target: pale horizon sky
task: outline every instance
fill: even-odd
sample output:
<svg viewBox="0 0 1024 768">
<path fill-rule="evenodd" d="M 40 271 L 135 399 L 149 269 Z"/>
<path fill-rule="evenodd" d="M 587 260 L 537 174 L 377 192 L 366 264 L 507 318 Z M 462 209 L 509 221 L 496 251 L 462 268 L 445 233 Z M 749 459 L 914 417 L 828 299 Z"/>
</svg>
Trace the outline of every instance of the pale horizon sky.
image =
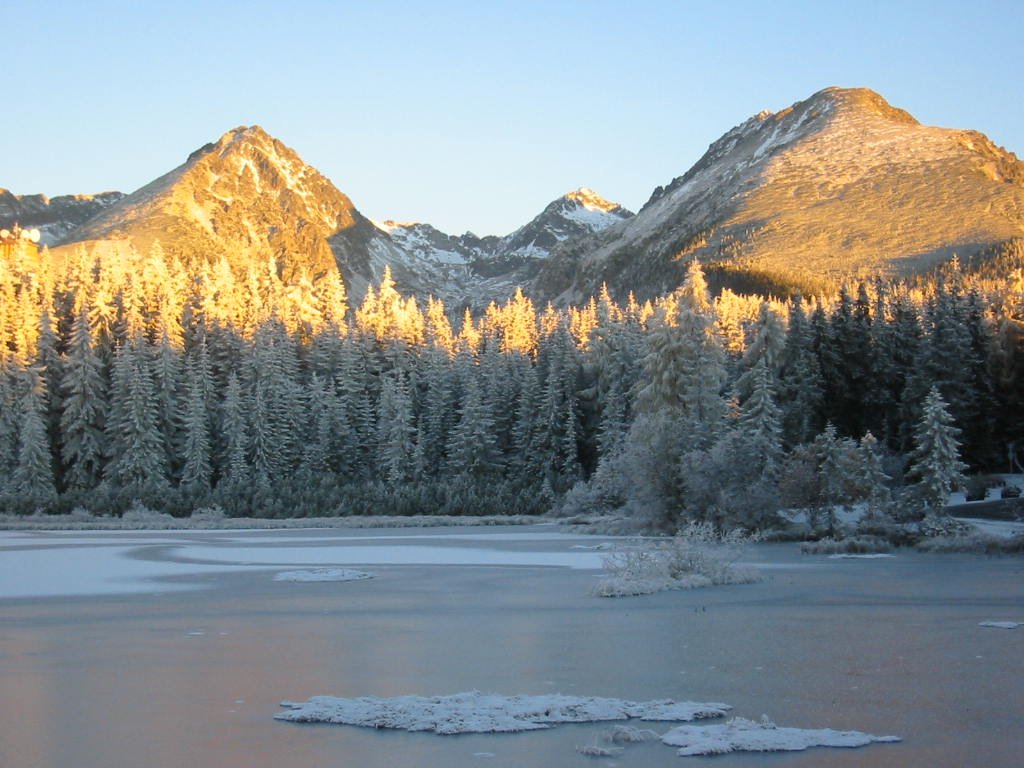
<svg viewBox="0 0 1024 768">
<path fill-rule="evenodd" d="M 63 194 L 136 189 L 182 163 L 190 152 L 238 125 L 260 124 L 326 175 L 369 218 L 428 222 L 449 233 L 505 234 L 525 223 L 559 195 L 583 185 L 636 211 L 656 188 L 688 170 L 718 136 L 762 109 L 778 111 L 829 85 L 870 87 L 926 124 L 979 130 L 1012 152 L 1024 155 L 1023 4 L 1019 2 L 687 2 L 503 2 L 355 3 L 300 0 L 289 2 L 18 2 L 2 0 L 8 105 L 0 125 L 0 186 L 19 194 Z"/>
</svg>

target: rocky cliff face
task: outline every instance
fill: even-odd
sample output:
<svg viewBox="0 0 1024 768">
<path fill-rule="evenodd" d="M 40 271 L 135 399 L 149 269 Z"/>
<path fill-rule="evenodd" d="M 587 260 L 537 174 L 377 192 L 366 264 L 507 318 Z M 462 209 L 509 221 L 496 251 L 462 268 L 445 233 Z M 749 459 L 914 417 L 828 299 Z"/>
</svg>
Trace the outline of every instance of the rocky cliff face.
<svg viewBox="0 0 1024 768">
<path fill-rule="evenodd" d="M 606 282 L 621 294 L 633 289 L 641 298 L 670 290 L 681 282 L 687 260 L 697 256 L 725 279 L 744 281 L 752 276 L 779 289 L 816 289 L 855 275 L 901 276 L 921 272 L 956 253 L 963 257 L 1024 234 L 1024 163 L 977 132 L 926 127 L 870 90 L 829 88 L 778 113 L 762 112 L 723 135 L 691 170 L 656 191 L 637 216 L 610 229 L 595 239 L 572 241 L 556 252 L 534 282 L 535 293 L 577 301 Z"/>
</svg>

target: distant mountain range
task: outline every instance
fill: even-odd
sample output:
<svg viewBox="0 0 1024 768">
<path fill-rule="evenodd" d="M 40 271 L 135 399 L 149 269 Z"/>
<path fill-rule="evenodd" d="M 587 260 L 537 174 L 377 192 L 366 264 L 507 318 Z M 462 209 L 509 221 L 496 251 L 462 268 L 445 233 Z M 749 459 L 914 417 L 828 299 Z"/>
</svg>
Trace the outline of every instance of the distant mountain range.
<svg viewBox="0 0 1024 768">
<path fill-rule="evenodd" d="M 68 247 L 150 249 L 154 240 L 187 265 L 224 256 L 240 275 L 255 261 L 272 261 L 285 281 L 305 275 L 314 281 L 339 270 L 355 300 L 390 266 L 398 289 L 421 296 L 435 295 L 454 308 L 504 300 L 520 285 L 536 298 L 565 302 L 585 300 L 606 282 L 614 293 L 651 297 L 673 289 L 682 281 L 688 258 L 699 257 L 720 283 L 815 291 L 849 277 L 904 276 L 924 272 L 956 253 L 966 258 L 1024 234 L 1024 163 L 977 132 L 926 127 L 870 90 L 828 88 L 780 112 L 762 112 L 724 134 L 689 171 L 656 190 L 636 216 L 584 187 L 558 198 L 524 226 L 503 237 L 446 234 L 425 223 L 372 222 L 361 214 L 351 200 L 292 150 L 257 126 L 238 128 L 195 151 L 182 165 L 129 195 L 113 192 L 65 197 L 19 196 L 0 189 L 0 226 L 38 227 L 57 257 Z"/>
</svg>

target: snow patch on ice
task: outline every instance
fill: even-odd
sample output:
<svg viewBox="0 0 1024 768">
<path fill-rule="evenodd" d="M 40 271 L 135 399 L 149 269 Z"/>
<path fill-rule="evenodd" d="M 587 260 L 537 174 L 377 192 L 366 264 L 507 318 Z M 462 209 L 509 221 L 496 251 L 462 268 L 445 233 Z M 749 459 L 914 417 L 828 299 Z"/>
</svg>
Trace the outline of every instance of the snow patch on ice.
<svg viewBox="0 0 1024 768">
<path fill-rule="evenodd" d="M 318 568 L 312 569 L 285 571 L 277 573 L 274 577 L 274 581 L 283 582 L 338 582 L 362 580 L 373 578 L 373 574 L 367 572 L 342 568 Z"/>
<path fill-rule="evenodd" d="M 559 694 L 532 696 L 507 696 L 470 691 L 446 696 L 402 696 L 389 698 L 367 697 L 349 699 L 326 696 L 315 696 L 304 702 L 283 701 L 281 705 L 289 710 L 275 715 L 276 719 L 290 722 L 342 724 L 413 731 L 429 731 L 444 735 L 464 733 L 504 733 L 544 729 L 559 723 L 579 723 L 621 720 L 636 718 L 647 721 L 690 721 L 724 716 L 732 706 L 720 703 L 676 702 L 672 700 L 637 702 L 612 698 L 569 696 Z"/>
<path fill-rule="evenodd" d="M 828 555 L 828 559 L 874 559 L 893 558 L 896 556 L 889 554 L 877 553 L 863 554 L 841 553 Z"/>
<path fill-rule="evenodd" d="M 987 627 L 1007 629 L 1013 629 L 1024 626 L 1024 622 L 1004 621 L 998 621 L 990 620 L 979 622 L 979 626 L 983 627 Z"/>
<path fill-rule="evenodd" d="M 894 736 L 877 736 L 856 731 L 838 731 L 831 729 L 805 729 L 777 726 L 766 718 L 756 722 L 742 718 L 735 718 L 722 725 L 700 726 L 679 726 L 662 735 L 662 742 L 670 746 L 679 747 L 678 754 L 684 756 L 723 754 L 740 751 L 756 752 L 777 751 L 800 751 L 817 746 L 840 747 L 859 747 L 878 742 L 899 742 L 901 738 Z"/>
</svg>

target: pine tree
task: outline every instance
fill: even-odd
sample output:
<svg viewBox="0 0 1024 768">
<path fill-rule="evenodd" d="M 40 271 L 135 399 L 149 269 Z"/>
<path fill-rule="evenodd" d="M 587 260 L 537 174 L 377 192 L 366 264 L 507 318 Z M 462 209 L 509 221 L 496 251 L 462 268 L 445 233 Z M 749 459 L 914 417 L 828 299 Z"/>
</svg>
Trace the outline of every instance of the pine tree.
<svg viewBox="0 0 1024 768">
<path fill-rule="evenodd" d="M 102 361 L 93 350 L 87 305 L 82 305 L 74 321 L 61 384 L 64 397 L 61 417 L 62 457 L 66 466 L 65 483 L 69 489 L 86 490 L 96 487 L 101 479 L 104 451 L 104 430 L 107 408 L 107 400 Z"/>
<path fill-rule="evenodd" d="M 208 381 L 204 381 L 205 377 L 199 361 L 189 360 L 186 366 L 184 411 L 182 418 L 182 429 L 183 433 L 181 487 L 191 493 L 199 493 L 210 488 L 212 476 L 212 450 L 210 437 L 209 410 L 207 399 L 210 395 Z"/>
<path fill-rule="evenodd" d="M 7 350 L 0 345 L 0 492 L 7 485 L 15 465 L 18 449 L 17 437 L 19 428 L 20 412 L 16 382 L 16 368 Z"/>
<path fill-rule="evenodd" d="M 492 413 L 485 400 L 478 367 L 468 368 L 468 375 L 462 380 L 462 395 L 457 422 L 450 432 L 447 448 L 448 473 L 452 476 L 460 476 L 477 482 L 496 479 L 500 474 Z"/>
<path fill-rule="evenodd" d="M 105 467 L 105 477 L 130 494 L 142 497 L 155 495 L 167 487 L 167 458 L 159 425 L 159 409 L 145 344 L 137 331 L 135 338 L 115 351 L 112 376 L 110 416 L 106 425 L 106 438 L 108 461 Z"/>
<path fill-rule="evenodd" d="M 777 474 L 783 453 L 780 411 L 775 403 L 774 379 L 770 370 L 767 356 L 760 356 L 750 374 L 750 393 L 741 406 L 738 427 L 746 445 L 746 453 L 749 460 L 746 470 L 752 479 L 771 478 Z"/>
<path fill-rule="evenodd" d="M 915 491 L 927 512 L 938 513 L 947 505 L 950 491 L 963 482 L 963 473 L 967 466 L 959 458 L 959 430 L 955 427 L 947 405 L 934 385 L 929 391 L 924 402 L 921 419 L 915 432 L 915 450 L 911 457 L 912 461 L 908 477 L 916 480 Z"/>
<path fill-rule="evenodd" d="M 823 400 L 823 383 L 819 360 L 814 348 L 814 333 L 804 311 L 802 296 L 796 295 L 793 300 L 790 309 L 789 324 L 783 349 L 779 378 L 779 402 L 782 409 L 783 441 L 790 447 L 808 442 L 820 431 Z"/>
<path fill-rule="evenodd" d="M 405 373 L 398 368 L 386 373 L 382 380 L 380 399 L 378 405 L 377 443 L 379 464 L 383 478 L 392 486 L 400 485 L 413 479 L 415 444 L 415 427 L 408 383 Z"/>
<path fill-rule="evenodd" d="M 34 508 L 44 507 L 56 500 L 52 457 L 46 427 L 47 408 L 45 386 L 42 373 L 38 368 L 32 367 L 25 370 L 25 392 L 21 401 L 21 421 L 18 439 L 18 455 L 13 477 L 14 486 L 19 497 Z"/>
<path fill-rule="evenodd" d="M 222 480 L 230 485 L 242 486 L 250 476 L 247 454 L 250 443 L 250 439 L 242 388 L 237 375 L 232 372 L 228 377 L 221 404 L 222 455 L 220 461 Z"/>
</svg>

